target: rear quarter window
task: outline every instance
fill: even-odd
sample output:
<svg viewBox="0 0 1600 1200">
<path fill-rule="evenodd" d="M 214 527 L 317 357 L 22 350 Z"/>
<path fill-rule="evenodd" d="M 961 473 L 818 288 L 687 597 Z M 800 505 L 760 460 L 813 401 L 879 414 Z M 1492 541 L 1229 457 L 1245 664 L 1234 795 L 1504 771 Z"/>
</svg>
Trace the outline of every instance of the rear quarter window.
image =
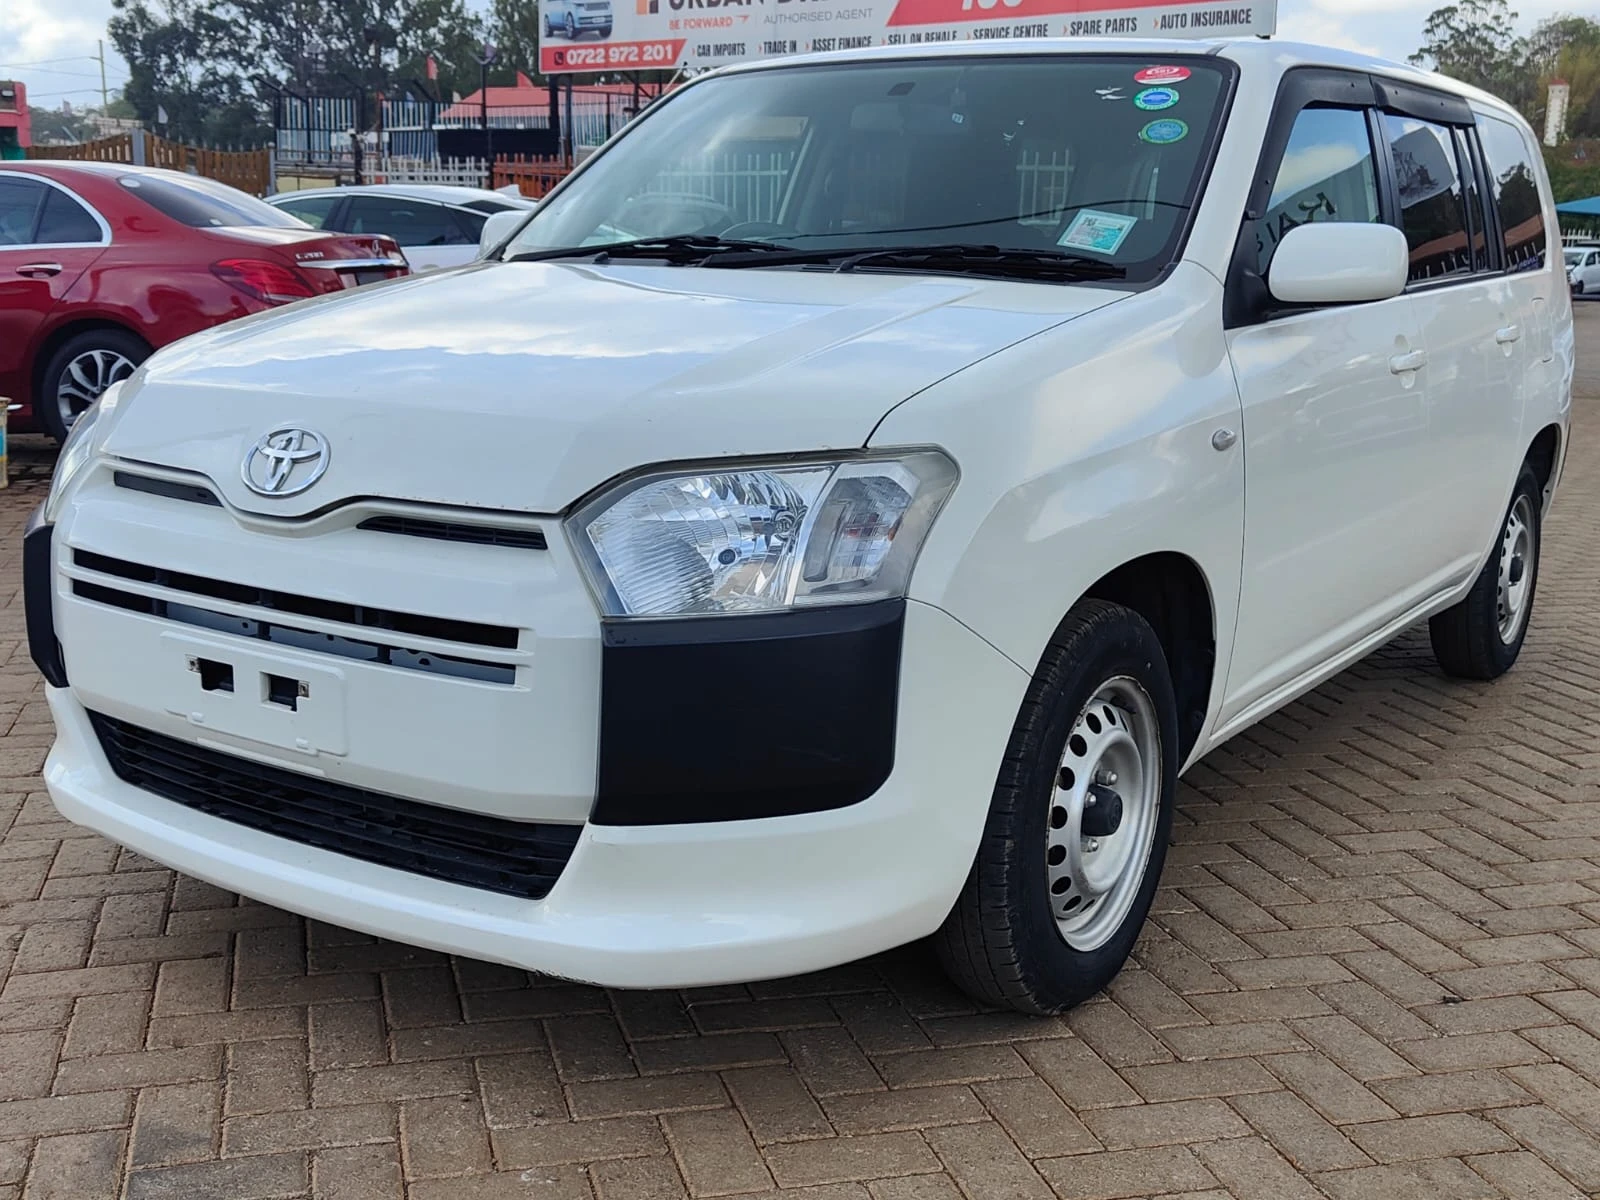
<svg viewBox="0 0 1600 1200">
<path fill-rule="evenodd" d="M 118 180 L 128 192 L 169 218 L 194 228 L 263 227 L 304 228 L 301 221 L 239 190 L 205 179 L 174 176 L 128 174 Z"/>
<path fill-rule="evenodd" d="M 1493 117 L 1479 116 L 1478 124 L 1494 202 L 1498 210 L 1504 237 L 1508 268 L 1513 271 L 1535 269 L 1541 265 L 1548 246 L 1548 233 L 1545 222 L 1534 151 L 1525 135 L 1513 124 Z"/>
</svg>

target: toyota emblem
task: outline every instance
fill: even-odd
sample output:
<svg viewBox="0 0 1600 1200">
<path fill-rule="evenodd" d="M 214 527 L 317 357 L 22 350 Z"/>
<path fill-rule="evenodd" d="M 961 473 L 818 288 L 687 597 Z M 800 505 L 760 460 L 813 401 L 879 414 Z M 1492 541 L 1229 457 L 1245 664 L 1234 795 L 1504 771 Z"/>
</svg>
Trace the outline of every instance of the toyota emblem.
<svg viewBox="0 0 1600 1200">
<path fill-rule="evenodd" d="M 330 451 L 327 441 L 320 433 L 296 427 L 277 428 L 262 436 L 246 454 L 242 470 L 243 483 L 253 492 L 261 496 L 280 498 L 302 493 L 317 483 L 328 467 Z"/>
</svg>

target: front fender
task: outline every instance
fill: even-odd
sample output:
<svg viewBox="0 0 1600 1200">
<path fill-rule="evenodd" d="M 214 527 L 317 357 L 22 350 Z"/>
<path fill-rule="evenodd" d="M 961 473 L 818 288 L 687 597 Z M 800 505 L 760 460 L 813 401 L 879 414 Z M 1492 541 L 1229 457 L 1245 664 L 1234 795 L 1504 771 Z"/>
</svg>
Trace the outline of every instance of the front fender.
<svg viewBox="0 0 1600 1200">
<path fill-rule="evenodd" d="M 1244 439 L 1219 452 L 1211 443 L 1219 428 L 1241 433 L 1241 407 L 1223 334 L 1220 284 L 1198 267 L 1183 266 L 1158 288 L 1039 334 L 940 383 L 891 412 L 872 436 L 873 445 L 938 444 L 949 451 L 961 467 L 961 480 L 925 545 L 912 584 L 912 597 L 946 610 L 1031 673 L 1062 618 L 1095 582 L 1125 563 L 1157 552 L 1176 552 L 1197 563 L 1212 593 L 1217 654 L 1210 707 L 1201 745 L 1213 726 L 1231 658 L 1239 596 L 1244 520 Z"/>
</svg>

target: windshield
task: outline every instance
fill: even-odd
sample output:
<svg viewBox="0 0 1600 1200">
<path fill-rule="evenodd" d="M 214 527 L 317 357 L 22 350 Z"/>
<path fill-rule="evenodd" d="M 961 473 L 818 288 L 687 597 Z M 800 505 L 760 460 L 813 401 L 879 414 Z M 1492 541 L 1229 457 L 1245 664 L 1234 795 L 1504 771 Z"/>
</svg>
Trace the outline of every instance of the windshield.
<svg viewBox="0 0 1600 1200">
<path fill-rule="evenodd" d="M 1565 262 L 1568 267 L 1574 267 L 1580 265 L 1583 259 L 1585 252 L 1578 250 L 1569 250 L 1564 251 Z"/>
<path fill-rule="evenodd" d="M 181 175 L 130 174 L 120 177 L 120 183 L 132 193 L 168 217 L 191 227 L 204 228 L 255 226 L 302 228 L 304 222 L 242 191 L 209 179 Z"/>
<path fill-rule="evenodd" d="M 504 256 L 654 238 L 696 236 L 760 242 L 811 252 L 926 246 L 977 246 L 1094 260 L 1124 269 L 1129 280 L 1151 279 L 1170 263 L 1195 205 L 1222 116 L 1233 67 L 1217 59 L 1176 56 L 1157 64 L 1121 56 L 1076 54 L 1051 57 L 1003 56 L 773 68 L 714 77 L 684 89 L 639 117 L 617 141 L 550 197 L 507 248 Z"/>
</svg>

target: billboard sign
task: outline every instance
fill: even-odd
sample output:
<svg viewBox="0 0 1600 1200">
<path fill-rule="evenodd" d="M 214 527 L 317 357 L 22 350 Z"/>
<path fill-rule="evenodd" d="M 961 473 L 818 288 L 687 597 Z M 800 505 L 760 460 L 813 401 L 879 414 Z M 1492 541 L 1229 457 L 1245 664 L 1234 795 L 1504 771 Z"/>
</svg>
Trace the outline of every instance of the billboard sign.
<svg viewBox="0 0 1600 1200">
<path fill-rule="evenodd" d="M 540 71 L 549 74 L 708 67 L 777 56 L 869 46 L 908 45 L 1005 38 L 1118 36 L 1200 38 L 1275 33 L 1277 0 L 1258 0 L 1248 3 L 1188 2 L 1181 0 L 541 0 Z"/>
</svg>

